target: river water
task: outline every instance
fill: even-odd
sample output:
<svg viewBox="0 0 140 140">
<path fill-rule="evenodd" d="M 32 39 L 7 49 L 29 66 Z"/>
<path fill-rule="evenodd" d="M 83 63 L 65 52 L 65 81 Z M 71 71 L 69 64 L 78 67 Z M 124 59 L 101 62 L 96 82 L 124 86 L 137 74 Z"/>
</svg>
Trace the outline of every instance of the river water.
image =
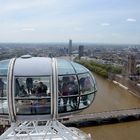
<svg viewBox="0 0 140 140">
<path fill-rule="evenodd" d="M 95 76 L 97 83 L 98 91 L 96 95 L 95 100 L 90 107 L 85 110 L 79 114 L 87 114 L 97 112 L 107 111 L 125 109 L 136 108 L 140 108 L 140 98 L 138 98 L 133 95 L 126 90 L 116 85 L 109 80 L 103 78 L 95 74 L 93 75 Z M 100 126 L 96 126 L 83 128 L 81 129 L 87 133 L 91 133 L 91 134 L 94 139 L 95 140 L 126 140 L 124 139 L 131 140 L 140 140 L 140 121 L 134 121 L 136 122 L 132 122 L 117 124 Z"/>
</svg>

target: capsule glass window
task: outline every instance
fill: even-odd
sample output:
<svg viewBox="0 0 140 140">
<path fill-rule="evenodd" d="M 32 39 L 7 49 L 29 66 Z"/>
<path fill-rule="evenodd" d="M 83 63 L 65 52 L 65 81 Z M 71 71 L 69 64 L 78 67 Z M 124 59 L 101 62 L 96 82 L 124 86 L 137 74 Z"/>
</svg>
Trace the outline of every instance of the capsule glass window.
<svg viewBox="0 0 140 140">
<path fill-rule="evenodd" d="M 79 91 L 78 80 L 76 76 L 77 75 L 65 75 L 63 76 L 59 76 L 58 79 L 58 112 L 60 113 L 64 113 L 66 112 L 78 110 L 79 106 Z"/>
<path fill-rule="evenodd" d="M 7 93 L 7 80 L 8 66 L 10 62 L 10 60 L 2 60 L 4 61 L 0 61 L 0 114 L 4 114 L 2 115 L 7 114 L 8 114 L 8 108 Z"/>
<path fill-rule="evenodd" d="M 83 95 L 81 96 L 80 99 L 79 109 L 83 109 L 88 107 L 92 102 L 94 100 L 95 94 L 91 93 L 93 94 L 89 94 Z"/>
<path fill-rule="evenodd" d="M 15 97 L 16 111 L 17 115 L 29 115 L 38 114 L 36 115 L 45 114 L 50 114 L 51 110 L 51 83 L 50 76 L 38 77 L 21 77 L 17 76 L 19 77 L 15 77 Z"/>
<path fill-rule="evenodd" d="M 88 94 L 95 91 L 95 81 L 94 80 L 89 73 L 85 73 L 83 74 L 79 74 L 78 77 L 79 81 L 80 89 L 81 94 Z"/>
</svg>

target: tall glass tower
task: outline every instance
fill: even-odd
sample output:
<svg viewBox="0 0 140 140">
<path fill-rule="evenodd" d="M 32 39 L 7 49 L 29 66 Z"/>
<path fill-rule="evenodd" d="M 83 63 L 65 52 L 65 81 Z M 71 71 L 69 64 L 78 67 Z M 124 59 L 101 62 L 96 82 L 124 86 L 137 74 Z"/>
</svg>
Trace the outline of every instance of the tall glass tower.
<svg viewBox="0 0 140 140">
<path fill-rule="evenodd" d="M 70 57 L 72 53 L 72 40 L 69 40 L 69 46 L 68 51 Z"/>
</svg>

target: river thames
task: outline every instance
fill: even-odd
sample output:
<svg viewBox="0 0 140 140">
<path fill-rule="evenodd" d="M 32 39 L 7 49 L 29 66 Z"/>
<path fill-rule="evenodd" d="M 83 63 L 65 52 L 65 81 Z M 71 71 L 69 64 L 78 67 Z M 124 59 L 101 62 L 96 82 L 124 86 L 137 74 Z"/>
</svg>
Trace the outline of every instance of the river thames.
<svg viewBox="0 0 140 140">
<path fill-rule="evenodd" d="M 133 95 L 126 90 L 116 85 L 112 82 L 109 80 L 103 78 L 95 74 L 93 75 L 95 76 L 97 83 L 98 91 L 96 95 L 95 100 L 91 106 L 79 114 L 88 114 L 98 112 L 116 110 L 125 109 L 136 108 L 140 108 L 140 98 L 138 98 Z M 118 124 L 97 126 L 89 127 L 82 128 L 82 130 L 86 132 L 91 134 L 93 139 L 96 140 L 125 140 L 123 139 L 132 140 L 140 140 L 140 131 L 139 133 L 140 127 L 140 121 L 133 121 L 135 122 L 120 123 Z"/>
</svg>

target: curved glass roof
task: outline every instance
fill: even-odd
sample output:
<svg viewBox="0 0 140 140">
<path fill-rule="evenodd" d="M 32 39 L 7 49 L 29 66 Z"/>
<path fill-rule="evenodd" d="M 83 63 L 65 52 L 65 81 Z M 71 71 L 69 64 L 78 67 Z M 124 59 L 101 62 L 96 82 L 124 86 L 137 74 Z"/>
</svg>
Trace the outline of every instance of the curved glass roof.
<svg viewBox="0 0 140 140">
<path fill-rule="evenodd" d="M 15 64 L 14 71 L 14 75 L 19 76 L 28 76 L 26 75 L 30 76 L 43 75 L 52 75 L 52 62 L 51 58 L 39 57 L 23 58 L 25 57 L 21 58 L 23 57 L 19 58 L 17 58 Z"/>
<path fill-rule="evenodd" d="M 6 60 L 0 61 L 0 75 L 7 75 L 8 67 L 10 60 L 9 58 L 8 60 Z"/>
<path fill-rule="evenodd" d="M 14 75 L 19 76 L 29 76 L 48 75 L 52 75 L 52 60 L 51 58 L 35 57 L 19 57 L 21 58 L 17 58 L 15 62 L 14 73 Z M 58 75 L 75 74 L 88 72 L 90 71 L 81 65 L 71 61 L 63 59 L 57 59 L 57 65 L 58 71 Z"/>
<path fill-rule="evenodd" d="M 73 74 L 84 73 L 90 71 L 81 65 L 68 60 L 62 59 L 57 59 L 58 73 L 58 75 Z"/>
<path fill-rule="evenodd" d="M 84 67 L 80 64 L 73 62 L 70 63 L 73 65 L 73 66 L 77 74 L 78 73 L 82 73 L 89 72 L 89 70 L 88 69 Z"/>
<path fill-rule="evenodd" d="M 74 68 L 73 67 L 69 61 L 64 59 L 57 59 L 58 75 L 72 74 L 75 74 Z"/>
</svg>

